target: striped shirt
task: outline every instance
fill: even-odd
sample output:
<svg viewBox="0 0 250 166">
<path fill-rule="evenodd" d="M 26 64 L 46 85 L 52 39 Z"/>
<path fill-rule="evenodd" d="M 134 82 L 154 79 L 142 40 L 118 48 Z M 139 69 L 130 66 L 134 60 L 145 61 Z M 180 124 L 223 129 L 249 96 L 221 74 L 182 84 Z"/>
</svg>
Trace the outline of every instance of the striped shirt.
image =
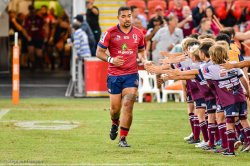
<svg viewBox="0 0 250 166">
<path fill-rule="evenodd" d="M 74 48 L 76 49 L 77 55 L 77 56 L 82 57 L 90 57 L 91 55 L 90 49 L 89 46 L 87 34 L 83 31 L 82 30 L 80 27 L 79 29 L 75 31 L 73 36 L 74 40 Z"/>
</svg>

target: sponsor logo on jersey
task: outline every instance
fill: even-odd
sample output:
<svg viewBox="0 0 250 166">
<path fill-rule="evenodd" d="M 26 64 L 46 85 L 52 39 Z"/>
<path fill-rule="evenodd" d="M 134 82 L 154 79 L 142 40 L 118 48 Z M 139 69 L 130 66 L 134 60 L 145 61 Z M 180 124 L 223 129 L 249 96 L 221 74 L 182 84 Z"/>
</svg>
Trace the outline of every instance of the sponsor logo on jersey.
<svg viewBox="0 0 250 166">
<path fill-rule="evenodd" d="M 139 82 L 137 78 L 135 82 L 133 83 L 138 86 Z"/>
<path fill-rule="evenodd" d="M 101 40 L 100 38 L 100 42 L 104 43 L 105 38 L 108 33 L 109 32 L 104 32 L 102 35 Z"/>
<path fill-rule="evenodd" d="M 203 73 L 209 73 L 209 71 L 208 67 L 204 67 L 203 69 Z"/>
<path fill-rule="evenodd" d="M 124 39 L 128 40 L 129 38 L 129 36 L 124 36 Z"/>
<path fill-rule="evenodd" d="M 138 43 L 138 36 L 135 34 L 133 34 L 134 43 Z"/>
<path fill-rule="evenodd" d="M 124 51 L 128 48 L 126 43 L 122 44 L 121 48 L 122 50 L 123 51 Z"/>
<path fill-rule="evenodd" d="M 121 40 L 121 36 L 120 35 L 116 35 L 115 40 L 117 41 Z"/>
<path fill-rule="evenodd" d="M 220 70 L 219 75 L 221 78 L 228 76 L 228 72 L 225 70 Z"/>
<path fill-rule="evenodd" d="M 126 43 L 125 43 L 121 45 L 121 50 L 118 51 L 118 54 L 129 54 L 130 55 L 134 53 L 135 52 L 131 49 L 128 49 L 128 47 Z"/>
</svg>

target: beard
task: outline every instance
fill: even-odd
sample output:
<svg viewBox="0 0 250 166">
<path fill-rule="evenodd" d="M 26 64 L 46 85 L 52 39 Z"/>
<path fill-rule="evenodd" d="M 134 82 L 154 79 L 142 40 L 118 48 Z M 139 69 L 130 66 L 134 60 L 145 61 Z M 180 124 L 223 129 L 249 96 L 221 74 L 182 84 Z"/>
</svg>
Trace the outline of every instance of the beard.
<svg viewBox="0 0 250 166">
<path fill-rule="evenodd" d="M 131 27 L 131 22 L 125 22 L 124 25 L 125 28 L 127 28 Z"/>
</svg>

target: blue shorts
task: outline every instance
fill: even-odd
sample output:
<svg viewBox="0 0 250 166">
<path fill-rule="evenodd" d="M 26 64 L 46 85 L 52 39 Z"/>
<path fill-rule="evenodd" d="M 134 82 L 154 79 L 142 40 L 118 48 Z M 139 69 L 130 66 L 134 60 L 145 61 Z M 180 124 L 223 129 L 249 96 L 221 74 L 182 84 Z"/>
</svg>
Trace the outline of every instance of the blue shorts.
<svg viewBox="0 0 250 166">
<path fill-rule="evenodd" d="M 206 101 L 206 105 L 207 107 L 206 108 L 208 113 L 215 113 L 217 109 L 216 100 L 217 99 L 211 99 L 213 100 Z"/>
<path fill-rule="evenodd" d="M 224 112 L 224 111 L 220 104 L 217 104 L 216 114 L 217 113 L 219 113 Z"/>
<path fill-rule="evenodd" d="M 132 74 L 119 76 L 113 76 L 109 75 L 107 79 L 108 88 L 108 92 L 111 94 L 121 94 L 123 89 L 133 87 L 138 88 L 139 81 L 139 77 L 137 73 L 136 74 Z"/>
<path fill-rule="evenodd" d="M 202 108 L 206 109 L 206 103 L 204 98 L 200 98 L 200 99 L 195 100 L 195 108 L 197 109 Z"/>
<path fill-rule="evenodd" d="M 194 102 L 190 94 L 188 92 L 187 96 L 186 101 L 188 103 L 193 103 Z"/>
<path fill-rule="evenodd" d="M 247 103 L 245 102 L 240 102 L 224 107 L 224 112 L 227 118 L 228 117 L 247 117 Z"/>
</svg>

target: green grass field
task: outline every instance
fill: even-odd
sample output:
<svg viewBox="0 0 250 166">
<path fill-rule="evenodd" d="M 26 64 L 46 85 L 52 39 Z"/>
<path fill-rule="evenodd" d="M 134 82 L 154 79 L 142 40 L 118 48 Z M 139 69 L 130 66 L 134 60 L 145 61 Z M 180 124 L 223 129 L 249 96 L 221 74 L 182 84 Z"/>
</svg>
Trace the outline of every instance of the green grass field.
<svg viewBox="0 0 250 166">
<path fill-rule="evenodd" d="M 250 165 L 250 154 L 237 152 L 237 157 L 226 157 L 217 154 L 206 152 L 184 142 L 183 137 L 190 134 L 189 126 L 185 103 L 153 103 L 135 104 L 133 124 L 128 137 L 128 142 L 133 147 L 129 148 L 122 148 L 118 147 L 118 140 L 112 141 L 109 138 L 110 119 L 108 110 L 109 106 L 109 99 L 22 99 L 18 106 L 13 106 L 8 99 L 0 101 L 0 110 L 5 109 L 11 110 L 0 119 L 0 161 L 1 165 L 24 164 L 32 164 L 37 165 L 41 164 L 48 165 L 52 164 L 65 165 L 73 164 L 90 165 L 153 165 L 215 165 L 217 166 L 234 165 Z M 36 121 L 46 121 L 61 120 L 73 122 L 79 122 L 79 126 L 71 130 L 26 130 L 16 126 L 15 123 L 22 121 Z M 53 125 L 49 123 L 45 125 Z"/>
</svg>

